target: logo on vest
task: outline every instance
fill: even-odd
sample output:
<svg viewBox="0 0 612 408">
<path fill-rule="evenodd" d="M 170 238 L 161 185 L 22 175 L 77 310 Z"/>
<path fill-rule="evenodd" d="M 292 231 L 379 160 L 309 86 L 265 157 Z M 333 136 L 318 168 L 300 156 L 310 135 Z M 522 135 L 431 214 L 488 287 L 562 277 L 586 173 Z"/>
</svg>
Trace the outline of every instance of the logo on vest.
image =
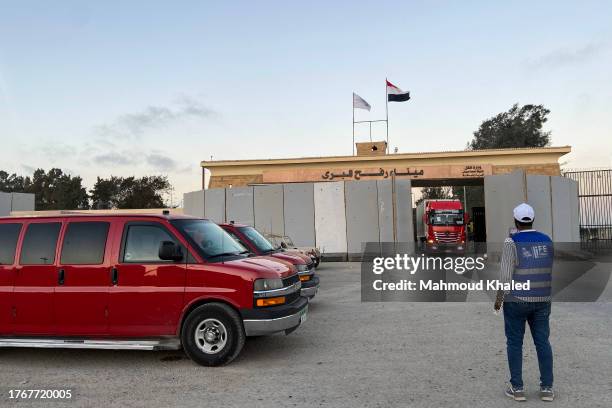
<svg viewBox="0 0 612 408">
<path fill-rule="evenodd" d="M 540 259 L 545 258 L 549 256 L 549 251 L 547 245 L 533 245 L 528 248 L 526 247 L 521 247 L 521 253 L 524 258 L 529 258 Z"/>
</svg>

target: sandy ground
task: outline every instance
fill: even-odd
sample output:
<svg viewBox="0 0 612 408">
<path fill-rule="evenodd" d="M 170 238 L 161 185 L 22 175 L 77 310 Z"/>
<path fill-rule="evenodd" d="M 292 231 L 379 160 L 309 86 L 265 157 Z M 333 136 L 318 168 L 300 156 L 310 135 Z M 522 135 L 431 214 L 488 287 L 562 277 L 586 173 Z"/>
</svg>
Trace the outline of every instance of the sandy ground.
<svg viewBox="0 0 612 408">
<path fill-rule="evenodd" d="M 319 268 L 322 284 L 321 291 L 310 305 L 310 319 L 293 334 L 249 339 L 241 355 L 229 366 L 218 368 L 197 367 L 180 352 L 14 349 L 0 349 L 0 407 L 55 406 L 158 407 L 177 406 L 200 407 L 283 407 L 287 406 L 330 407 L 493 407 L 518 405 L 503 395 L 507 373 L 502 317 L 492 315 L 491 303 L 361 303 L 359 263 L 325 263 Z M 551 319 L 557 400 L 547 405 L 558 407 L 612 407 L 612 303 L 555 303 Z M 64 403 L 35 401 L 17 403 L 6 398 L 8 388 L 71 388 L 74 394 L 73 400 Z M 526 334 L 524 373 L 529 406 L 547 404 L 537 400 L 538 376 L 537 360 L 531 337 Z"/>
</svg>

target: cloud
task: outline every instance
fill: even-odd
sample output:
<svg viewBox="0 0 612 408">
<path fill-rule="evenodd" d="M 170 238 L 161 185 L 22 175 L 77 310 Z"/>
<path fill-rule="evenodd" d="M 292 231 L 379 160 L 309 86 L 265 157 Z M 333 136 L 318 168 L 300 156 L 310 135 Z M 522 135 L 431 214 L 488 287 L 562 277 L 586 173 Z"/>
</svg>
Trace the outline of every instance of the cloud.
<svg viewBox="0 0 612 408">
<path fill-rule="evenodd" d="M 559 49 L 543 55 L 535 59 L 528 60 L 526 64 L 528 69 L 532 70 L 545 69 L 554 69 L 573 65 L 580 64 L 592 59 L 602 52 L 605 47 L 600 43 L 590 43 L 581 47 L 570 49 Z"/>
<path fill-rule="evenodd" d="M 103 137 L 110 136 L 139 136 L 148 130 L 154 129 L 174 124 L 189 119 L 204 119 L 215 115 L 215 112 L 198 101 L 188 96 L 183 96 L 176 101 L 172 106 L 165 106 L 153 105 L 145 107 L 142 111 L 133 113 L 123 114 L 110 123 L 96 126 L 95 131 L 98 135 Z"/>
<path fill-rule="evenodd" d="M 146 163 L 153 167 L 157 170 L 161 171 L 166 172 L 172 171 L 176 169 L 178 165 L 176 161 L 169 157 L 162 154 L 156 153 L 151 153 L 146 158 Z"/>
<path fill-rule="evenodd" d="M 93 157 L 93 161 L 100 165 L 116 165 L 123 166 L 136 164 L 137 160 L 133 157 L 127 154 L 123 153 L 111 152 L 101 154 Z"/>
<path fill-rule="evenodd" d="M 73 156 L 77 154 L 77 149 L 72 146 L 60 143 L 54 142 L 49 142 L 40 146 L 39 151 L 45 156 L 52 158 L 62 158 L 69 157 Z"/>
</svg>

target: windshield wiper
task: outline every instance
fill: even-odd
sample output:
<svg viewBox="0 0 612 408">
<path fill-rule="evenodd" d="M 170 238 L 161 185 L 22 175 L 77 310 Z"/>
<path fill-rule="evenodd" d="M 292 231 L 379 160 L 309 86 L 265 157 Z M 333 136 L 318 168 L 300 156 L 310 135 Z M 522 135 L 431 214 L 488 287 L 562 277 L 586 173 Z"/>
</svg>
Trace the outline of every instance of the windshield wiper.
<svg viewBox="0 0 612 408">
<path fill-rule="evenodd" d="M 211 255 L 207 258 L 209 259 L 221 257 L 230 256 L 235 256 L 244 254 L 250 251 L 243 251 L 241 252 L 226 252 L 213 255 Z"/>
</svg>

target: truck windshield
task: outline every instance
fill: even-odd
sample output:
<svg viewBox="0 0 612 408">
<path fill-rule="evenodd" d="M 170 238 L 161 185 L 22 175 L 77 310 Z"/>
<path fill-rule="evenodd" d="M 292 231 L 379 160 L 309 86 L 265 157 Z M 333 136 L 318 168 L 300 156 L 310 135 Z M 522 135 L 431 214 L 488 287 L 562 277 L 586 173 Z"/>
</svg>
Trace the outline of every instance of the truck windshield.
<svg viewBox="0 0 612 408">
<path fill-rule="evenodd" d="M 225 231 L 215 223 L 207 220 L 202 220 L 187 219 L 183 220 L 174 220 L 170 222 L 177 228 L 205 259 L 215 261 L 225 257 L 242 257 L 247 255 L 248 251 Z"/>
<path fill-rule="evenodd" d="M 430 217 L 430 221 L 431 225 L 463 225 L 463 211 L 459 210 L 454 210 L 450 211 L 433 211 Z"/>
<path fill-rule="evenodd" d="M 277 248 L 267 239 L 254 228 L 252 227 L 239 227 L 239 231 L 243 233 L 252 244 L 257 248 L 259 252 L 268 253 L 275 251 Z"/>
</svg>

